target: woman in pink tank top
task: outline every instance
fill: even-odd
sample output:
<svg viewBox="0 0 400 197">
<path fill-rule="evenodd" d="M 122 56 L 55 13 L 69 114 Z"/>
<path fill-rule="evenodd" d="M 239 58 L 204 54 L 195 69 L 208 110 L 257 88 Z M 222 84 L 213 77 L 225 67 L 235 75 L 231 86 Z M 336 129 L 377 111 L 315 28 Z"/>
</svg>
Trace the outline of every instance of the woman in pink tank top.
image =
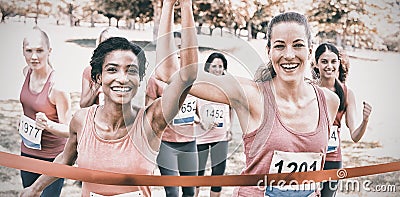
<svg viewBox="0 0 400 197">
<path fill-rule="evenodd" d="M 212 102 L 200 99 L 198 101 L 198 107 L 200 122 L 199 126 L 196 129 L 196 138 L 198 154 L 198 176 L 204 176 L 205 174 L 207 161 L 209 154 L 211 159 L 211 175 L 223 175 L 226 168 L 226 162 L 228 151 L 228 142 L 231 135 L 231 126 L 233 117 L 232 110 L 229 105 Z M 219 76 L 226 75 L 228 65 L 227 60 L 223 53 L 215 52 L 209 55 L 204 65 L 204 71 Z M 222 187 L 214 187 L 216 186 L 210 188 L 210 197 L 217 197 L 221 195 Z M 200 187 L 196 187 L 196 197 L 200 191 Z"/>
<path fill-rule="evenodd" d="M 96 106 L 79 110 L 74 115 L 70 124 L 70 136 L 63 152 L 54 161 L 58 163 L 72 165 L 77 161 L 79 167 L 119 173 L 152 174 L 155 166 L 155 158 L 160 145 L 161 137 L 166 126 L 178 112 L 181 105 L 180 100 L 184 100 L 197 75 L 197 61 L 198 57 L 196 33 L 192 10 L 192 2 L 188 0 L 181 1 L 182 27 L 186 29 L 182 34 L 182 47 L 189 48 L 181 52 L 182 69 L 177 76 L 172 78 L 163 93 L 163 97 L 157 99 L 150 105 L 143 108 L 132 106 L 132 99 L 136 96 L 140 83 L 144 76 L 146 67 L 146 58 L 143 49 L 124 38 L 114 37 L 102 42 L 94 51 L 90 63 L 92 67 L 91 76 L 93 81 L 102 85 L 105 97 L 103 106 Z M 127 196 L 141 193 L 145 196 L 151 197 L 150 187 L 122 186 L 106 185 L 82 182 L 82 196 L 87 197 L 98 194 L 110 196 L 124 193 Z M 58 178 L 42 175 L 33 185 L 23 191 L 21 196 L 39 196 L 43 188 Z M 175 1 L 164 1 L 162 13 L 168 15 L 173 13 Z M 166 59 L 163 57 L 156 57 L 160 59 Z"/>
<path fill-rule="evenodd" d="M 323 43 L 316 48 L 315 57 L 316 66 L 313 70 L 315 73 L 321 87 L 325 87 L 334 92 L 340 97 L 340 105 L 333 124 L 330 135 L 327 152 L 326 161 L 324 167 L 325 170 L 342 168 L 342 157 L 340 145 L 340 141 L 341 121 L 343 116 L 345 116 L 346 124 L 350 131 L 351 137 L 354 142 L 358 142 L 362 137 L 366 131 L 369 118 L 372 108 L 368 103 L 364 102 L 363 105 L 363 119 L 357 128 L 357 113 L 355 97 L 353 91 L 344 84 L 349 68 L 349 63 L 345 55 L 340 53 L 338 49 L 333 44 L 327 43 Z M 321 193 L 323 197 L 335 196 L 336 191 L 338 187 L 338 181 L 331 181 L 323 184 L 323 189 Z"/>
<path fill-rule="evenodd" d="M 269 22 L 266 48 L 269 60 L 268 65 L 261 68 L 257 74 L 256 80 L 235 77 L 231 75 L 217 76 L 203 72 L 199 73 L 196 83 L 191 89 L 190 94 L 202 99 L 230 105 L 236 111 L 243 133 L 246 164 L 242 174 L 274 173 L 318 170 L 322 169 L 328 141 L 328 127 L 333 121 L 339 105 L 339 100 L 333 92 L 313 86 L 304 80 L 306 68 L 309 64 L 312 52 L 310 27 L 305 16 L 294 12 L 288 12 L 276 16 Z M 306 191 L 293 194 L 289 191 L 282 191 L 277 188 L 269 189 L 262 187 L 239 187 L 234 191 L 234 196 L 264 196 L 273 195 L 277 196 L 290 195 L 302 196 L 315 195 L 314 190 Z M 170 73 L 177 69 L 170 65 L 165 64 L 165 66 L 157 69 L 159 73 Z M 290 163 L 295 163 L 299 167 L 294 170 L 294 166 Z M 270 190 L 278 193 L 271 195 Z M 166 82 L 169 77 L 165 77 Z"/>
<path fill-rule="evenodd" d="M 55 71 L 49 62 L 49 58 L 51 51 L 50 43 L 47 33 L 36 27 L 23 39 L 23 52 L 27 65 L 23 71 L 25 78 L 20 95 L 20 101 L 22 105 L 24 114 L 21 117 L 18 130 L 21 137 L 21 155 L 47 161 L 53 161 L 57 155 L 63 151 L 66 142 L 69 135 L 68 124 L 71 118 L 71 114 L 70 110 L 71 106 L 69 94 L 59 89 L 55 83 L 54 75 Z M 63 185 L 63 179 L 60 179 L 45 189 L 42 196 L 59 196 Z M 22 184 L 24 188 L 28 187 L 41 175 L 25 171 L 21 171 Z"/>
</svg>

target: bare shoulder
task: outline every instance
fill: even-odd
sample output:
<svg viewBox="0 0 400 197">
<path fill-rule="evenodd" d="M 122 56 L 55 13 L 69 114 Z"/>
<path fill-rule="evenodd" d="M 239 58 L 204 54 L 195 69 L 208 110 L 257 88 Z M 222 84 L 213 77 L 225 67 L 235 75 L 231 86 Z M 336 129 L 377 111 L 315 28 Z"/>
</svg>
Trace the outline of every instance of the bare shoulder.
<svg viewBox="0 0 400 197">
<path fill-rule="evenodd" d="M 347 95 L 354 97 L 354 93 L 351 88 L 347 87 Z"/>
<path fill-rule="evenodd" d="M 81 131 L 84 125 L 85 120 L 86 122 L 86 117 L 89 110 L 89 108 L 84 108 L 77 110 L 74 114 L 71 120 L 70 125 L 70 132 L 78 133 L 76 132 Z"/>
<path fill-rule="evenodd" d="M 253 98 L 260 98 L 260 97 L 262 94 L 261 87 L 262 83 L 258 83 L 250 79 L 242 77 L 235 77 L 235 78 L 239 83 L 239 87 L 235 87 L 240 91 L 244 93 L 245 94 L 240 94 L 246 97 L 245 98 L 243 98 L 247 100 Z"/>
<path fill-rule="evenodd" d="M 323 91 L 326 99 L 327 105 L 328 110 L 331 115 L 331 118 L 335 116 L 339 107 L 340 101 L 339 97 L 332 91 L 324 87 L 321 87 L 321 88 Z M 331 120 L 333 120 L 332 118 Z"/>
<path fill-rule="evenodd" d="M 70 95 L 64 90 L 59 89 L 57 86 L 54 86 L 51 90 L 49 96 L 51 102 L 56 105 L 60 104 L 64 105 L 68 105 L 71 101 Z"/>
<path fill-rule="evenodd" d="M 332 91 L 324 87 L 319 87 L 322 89 L 326 99 L 328 103 L 330 103 L 335 104 L 335 103 L 339 104 L 339 97 Z"/>
<path fill-rule="evenodd" d="M 29 68 L 29 66 L 25 66 L 22 71 L 24 76 L 26 76 L 28 72 Z"/>
</svg>

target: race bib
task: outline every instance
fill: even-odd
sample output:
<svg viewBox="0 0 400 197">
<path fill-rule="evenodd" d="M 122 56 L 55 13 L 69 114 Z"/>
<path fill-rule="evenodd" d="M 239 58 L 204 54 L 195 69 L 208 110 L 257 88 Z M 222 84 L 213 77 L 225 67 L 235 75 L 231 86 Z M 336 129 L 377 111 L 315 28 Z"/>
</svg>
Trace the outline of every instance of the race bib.
<svg viewBox="0 0 400 197">
<path fill-rule="evenodd" d="M 339 139 L 338 128 L 339 130 L 338 126 L 333 126 L 332 125 L 331 130 L 328 143 L 327 153 L 331 153 L 337 151 L 337 150 L 339 146 Z"/>
<path fill-rule="evenodd" d="M 202 107 L 201 118 L 204 124 L 216 124 L 216 128 L 217 127 L 221 128 L 224 127 L 224 119 L 226 115 L 230 115 L 228 114 L 226 114 L 228 109 L 230 108 L 224 105 L 207 104 Z"/>
<path fill-rule="evenodd" d="M 178 114 L 173 120 L 173 125 L 181 125 L 190 124 L 194 123 L 194 118 L 196 110 L 196 102 L 197 98 L 195 97 L 187 97 L 182 105 Z"/>
<path fill-rule="evenodd" d="M 109 196 L 106 196 L 94 193 L 95 192 L 90 192 L 90 197 L 142 197 L 144 196 L 142 192 L 143 191 L 135 191 L 137 192 L 132 192 L 121 194 Z"/>
<path fill-rule="evenodd" d="M 292 152 L 274 151 L 270 167 L 269 173 L 273 174 L 278 173 L 288 173 L 301 172 L 314 171 L 321 170 L 322 164 L 323 153 L 302 152 L 296 153 Z M 308 196 L 315 192 L 317 183 L 310 183 L 306 184 L 292 185 L 267 187 L 265 191 L 265 196 L 282 196 L 283 194 L 287 195 L 300 196 Z"/>
<path fill-rule="evenodd" d="M 18 128 L 19 133 L 25 146 L 29 148 L 34 149 L 41 150 L 41 145 L 42 131 L 44 131 L 37 128 L 36 127 L 36 122 L 30 118 L 22 114 L 20 120 Z"/>
</svg>

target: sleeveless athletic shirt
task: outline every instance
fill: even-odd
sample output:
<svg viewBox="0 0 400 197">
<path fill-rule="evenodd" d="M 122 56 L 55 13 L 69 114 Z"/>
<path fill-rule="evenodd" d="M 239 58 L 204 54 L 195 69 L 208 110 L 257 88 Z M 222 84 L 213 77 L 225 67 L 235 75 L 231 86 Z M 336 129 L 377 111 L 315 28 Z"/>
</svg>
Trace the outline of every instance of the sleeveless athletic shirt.
<svg viewBox="0 0 400 197">
<path fill-rule="evenodd" d="M 325 154 L 327 148 L 329 123 L 325 97 L 321 89 L 315 86 L 314 87 L 317 96 L 319 111 L 319 120 L 317 128 L 314 131 L 305 133 L 296 131 L 286 126 L 282 121 L 278 111 L 274 96 L 271 89 L 270 81 L 258 84 L 262 87 L 264 98 L 264 110 L 263 121 L 257 130 L 243 135 L 244 145 L 244 151 L 246 158 L 246 165 L 241 174 L 268 174 L 274 151 L 295 152 L 309 152 Z M 245 197 L 252 196 L 264 196 L 264 191 L 256 187 L 239 187 L 235 189 L 233 196 L 241 196 Z M 322 161 L 323 166 L 324 161 Z"/>
<path fill-rule="evenodd" d="M 345 97 L 346 99 L 345 106 L 344 110 L 338 111 L 335 117 L 334 123 L 333 124 L 334 126 L 338 126 L 337 135 L 339 143 L 339 145 L 336 151 L 329 153 L 327 153 L 326 157 L 326 161 L 342 161 L 341 146 L 340 132 L 341 130 L 341 121 L 343 116 L 346 111 L 347 107 L 347 86 L 343 84 L 342 87 L 344 91 Z"/>
<path fill-rule="evenodd" d="M 172 125 L 172 123 L 165 128 L 162 138 L 163 141 L 172 142 L 190 142 L 195 140 L 194 135 L 194 125 L 192 124 L 180 125 Z M 167 84 L 161 81 L 154 78 L 155 77 L 150 77 L 147 84 L 146 93 L 147 96 L 154 100 L 162 96 L 163 92 L 164 89 Z M 187 95 L 187 99 L 194 96 L 188 95 Z"/>
<path fill-rule="evenodd" d="M 143 127 L 144 109 L 141 109 L 138 113 L 131 129 L 124 137 L 114 140 L 105 140 L 98 135 L 94 126 L 94 119 L 98 106 L 99 105 L 92 105 L 88 110 L 83 129 L 77 133 L 77 139 L 78 143 L 77 148 L 78 155 L 77 160 L 78 167 L 83 168 L 119 173 L 146 175 L 152 175 L 155 168 L 155 161 L 157 152 L 153 151 L 148 143 L 147 136 Z M 141 190 L 145 196 L 150 197 L 151 195 L 150 187 L 144 186 L 126 186 L 106 185 L 83 182 L 82 187 L 82 197 L 89 197 L 91 192 L 103 195 L 113 195 Z"/>
<path fill-rule="evenodd" d="M 41 92 L 37 93 L 32 92 L 29 88 L 30 78 L 32 71 L 33 70 L 29 69 L 24 82 L 20 95 L 20 101 L 22 105 L 24 114 L 28 117 L 34 120 L 36 119 L 36 112 L 43 112 L 48 118 L 50 120 L 59 123 L 56 106 L 50 102 L 49 97 L 49 93 L 52 87 L 53 83 L 53 70 L 50 74 Z M 55 135 L 51 133 L 46 130 L 43 130 L 41 142 L 42 146 L 41 150 L 31 149 L 27 147 L 21 141 L 21 152 L 27 154 L 38 157 L 43 158 L 54 158 L 63 151 L 67 138 L 60 137 Z"/>
</svg>

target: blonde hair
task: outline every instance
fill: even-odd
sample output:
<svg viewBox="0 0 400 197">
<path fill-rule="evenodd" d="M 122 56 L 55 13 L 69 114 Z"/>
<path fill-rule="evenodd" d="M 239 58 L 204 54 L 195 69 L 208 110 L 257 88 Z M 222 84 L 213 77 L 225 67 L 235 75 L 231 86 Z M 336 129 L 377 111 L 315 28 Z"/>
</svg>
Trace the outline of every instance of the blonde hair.
<svg viewBox="0 0 400 197">
<path fill-rule="evenodd" d="M 28 35 L 32 35 L 33 34 L 38 33 L 42 36 L 41 37 L 44 41 L 47 47 L 47 49 L 51 49 L 49 36 L 48 35 L 47 33 L 37 26 L 34 26 L 31 31 L 27 32 L 27 35 L 24 36 L 23 43 L 23 49 L 26 45 L 26 41 L 28 37 Z M 47 62 L 52 69 L 53 67 L 50 62 L 49 58 L 48 57 Z"/>
<path fill-rule="evenodd" d="M 103 29 L 100 34 L 97 40 L 96 41 L 96 46 L 97 46 L 102 42 L 103 42 L 108 39 L 112 37 L 122 37 L 120 32 L 118 28 L 114 27 L 106 27 L 108 28 Z"/>
</svg>

